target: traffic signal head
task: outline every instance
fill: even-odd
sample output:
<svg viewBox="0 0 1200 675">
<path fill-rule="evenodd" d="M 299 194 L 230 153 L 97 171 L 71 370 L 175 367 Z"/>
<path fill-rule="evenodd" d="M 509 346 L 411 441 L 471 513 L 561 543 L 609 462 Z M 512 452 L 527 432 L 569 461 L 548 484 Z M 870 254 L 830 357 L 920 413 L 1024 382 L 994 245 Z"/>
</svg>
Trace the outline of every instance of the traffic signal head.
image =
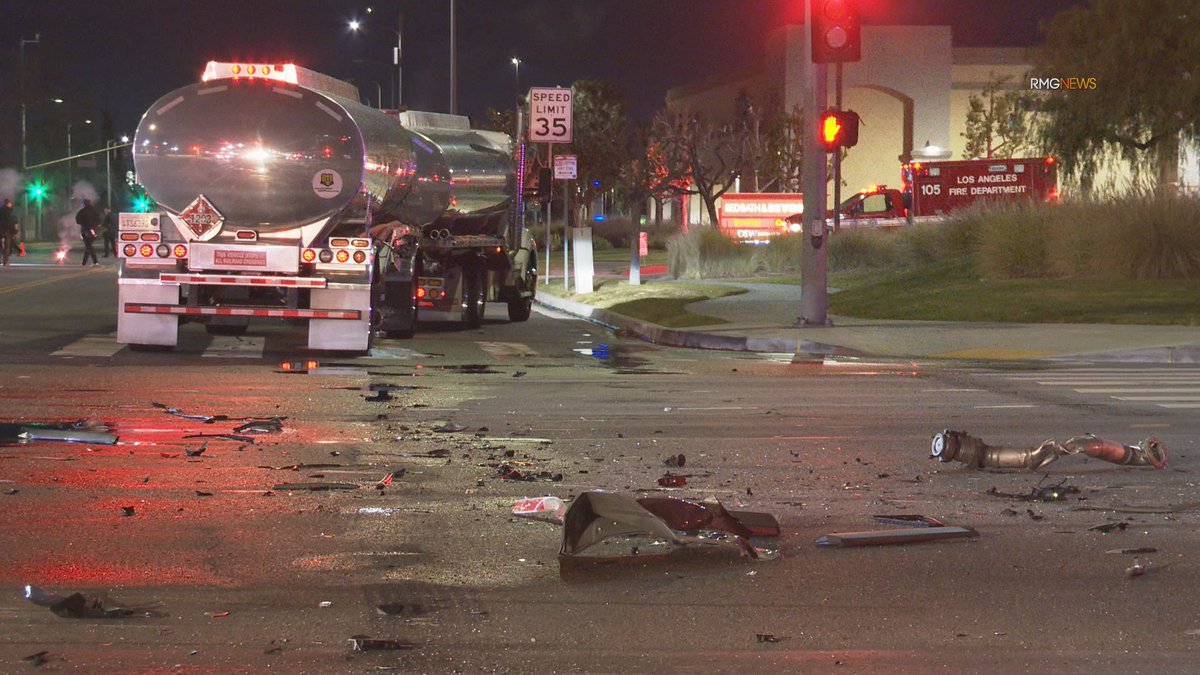
<svg viewBox="0 0 1200 675">
<path fill-rule="evenodd" d="M 40 202 L 47 198 L 48 194 L 47 187 L 44 182 L 39 181 L 30 184 L 28 187 L 29 198 L 35 202 Z"/>
<path fill-rule="evenodd" d="M 152 203 L 149 197 L 145 195 L 140 195 L 133 200 L 133 210 L 136 212 L 140 212 L 144 213 L 150 210 Z"/>
<path fill-rule="evenodd" d="M 861 29 L 859 15 L 855 0 L 811 0 L 811 22 L 812 58 L 815 63 L 856 62 L 861 59 Z"/>
</svg>

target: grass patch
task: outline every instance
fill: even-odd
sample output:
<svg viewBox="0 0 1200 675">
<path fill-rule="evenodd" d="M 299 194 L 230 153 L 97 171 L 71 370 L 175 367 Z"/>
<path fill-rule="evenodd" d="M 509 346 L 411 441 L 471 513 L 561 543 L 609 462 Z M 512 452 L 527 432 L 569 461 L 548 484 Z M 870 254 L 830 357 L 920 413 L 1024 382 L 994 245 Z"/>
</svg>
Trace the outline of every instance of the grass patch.
<svg viewBox="0 0 1200 675">
<path fill-rule="evenodd" d="M 687 305 L 704 300 L 745 293 L 745 289 L 727 285 L 708 284 L 688 282 L 662 281 L 650 282 L 631 287 L 626 281 L 603 280 L 591 294 L 572 294 L 564 296 L 562 289 L 551 284 L 538 289 L 539 293 L 547 292 L 591 306 L 610 310 L 635 319 L 652 323 L 669 328 L 681 328 L 728 323 L 722 319 L 693 313 L 687 310 Z"/>
<path fill-rule="evenodd" d="M 830 283 L 844 289 L 830 295 L 830 313 L 865 318 L 958 321 L 1044 323 L 1092 323 L 1200 326 L 1200 284 L 1184 279 L 1158 279 L 1114 282 L 1096 279 L 981 279 L 967 260 L 952 264 L 934 263 L 899 270 L 866 272 L 837 275 Z"/>
</svg>

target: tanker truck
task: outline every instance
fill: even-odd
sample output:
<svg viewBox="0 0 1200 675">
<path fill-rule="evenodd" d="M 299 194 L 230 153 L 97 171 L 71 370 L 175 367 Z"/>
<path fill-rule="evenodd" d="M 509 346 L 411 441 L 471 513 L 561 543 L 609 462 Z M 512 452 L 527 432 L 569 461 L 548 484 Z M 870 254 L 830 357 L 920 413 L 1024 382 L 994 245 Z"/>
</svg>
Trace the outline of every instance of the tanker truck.
<svg viewBox="0 0 1200 675">
<path fill-rule="evenodd" d="M 536 255 L 529 233 L 510 224 L 509 212 L 517 193 L 508 135 L 470 129 L 467 118 L 437 113 L 380 111 L 360 104 L 354 86 L 293 64 L 209 62 L 201 81 L 164 95 L 144 114 L 132 143 L 136 179 L 157 205 L 150 212 L 119 214 L 118 341 L 139 349 L 175 347 L 181 322 L 201 322 L 211 334 L 242 334 L 253 318 L 306 322 L 309 349 L 360 352 L 368 350 L 376 333 L 411 338 L 418 319 L 457 320 L 478 328 L 489 300 L 506 303 L 510 321 L 528 320 L 537 285 Z"/>
</svg>

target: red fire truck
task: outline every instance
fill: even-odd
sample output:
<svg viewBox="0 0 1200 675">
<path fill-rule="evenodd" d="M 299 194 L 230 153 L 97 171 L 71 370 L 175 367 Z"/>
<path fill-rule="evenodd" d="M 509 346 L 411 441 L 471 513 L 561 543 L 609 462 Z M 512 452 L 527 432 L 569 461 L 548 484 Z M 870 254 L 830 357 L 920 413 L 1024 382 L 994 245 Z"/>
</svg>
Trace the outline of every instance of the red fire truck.
<svg viewBox="0 0 1200 675">
<path fill-rule="evenodd" d="M 884 224 L 864 221 L 898 221 L 907 218 L 909 208 L 913 217 L 941 217 L 981 201 L 995 202 L 1025 200 L 1048 202 L 1057 200 L 1057 162 L 1050 156 L 1039 158 L 970 160 L 937 162 L 915 162 L 901 166 L 903 186 L 899 189 L 873 185 L 844 201 L 839 210 L 844 223 L 863 225 Z"/>
</svg>

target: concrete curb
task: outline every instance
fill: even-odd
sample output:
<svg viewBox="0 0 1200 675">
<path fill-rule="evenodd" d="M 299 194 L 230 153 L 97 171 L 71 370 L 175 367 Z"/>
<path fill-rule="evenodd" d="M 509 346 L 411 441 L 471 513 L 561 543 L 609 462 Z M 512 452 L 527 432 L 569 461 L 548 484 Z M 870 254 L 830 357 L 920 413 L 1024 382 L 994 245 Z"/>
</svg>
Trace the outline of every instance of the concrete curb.
<svg viewBox="0 0 1200 675">
<path fill-rule="evenodd" d="M 774 353 L 796 353 L 798 346 L 803 346 L 798 338 L 763 338 L 723 335 L 698 331 L 689 331 L 666 328 L 652 323 L 638 321 L 612 311 L 594 307 L 549 294 L 539 294 L 535 300 L 537 304 L 618 330 L 628 331 L 649 342 L 670 346 L 714 350 Z M 814 348 L 829 346 L 813 344 Z"/>
</svg>

